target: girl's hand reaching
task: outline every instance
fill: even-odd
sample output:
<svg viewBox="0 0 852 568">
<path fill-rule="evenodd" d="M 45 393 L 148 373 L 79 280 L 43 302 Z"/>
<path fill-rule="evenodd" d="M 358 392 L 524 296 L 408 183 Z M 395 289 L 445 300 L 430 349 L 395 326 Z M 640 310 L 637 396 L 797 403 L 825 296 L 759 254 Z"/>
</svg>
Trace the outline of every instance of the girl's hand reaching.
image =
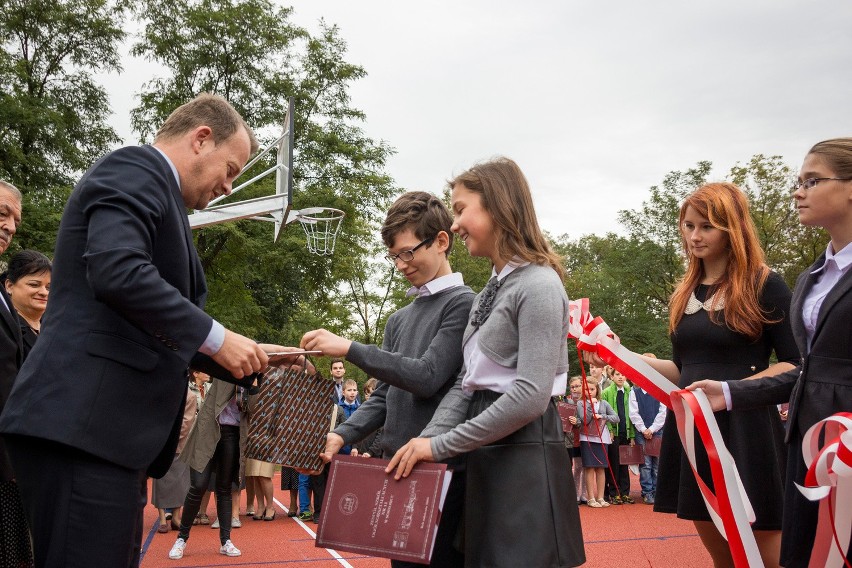
<svg viewBox="0 0 852 568">
<path fill-rule="evenodd" d="M 395 467 L 397 471 L 394 477 L 397 480 L 403 477 L 408 477 L 414 466 L 420 461 L 434 461 L 429 438 L 414 438 L 398 450 L 391 460 L 385 471 L 387 473 L 391 473 Z"/>
</svg>

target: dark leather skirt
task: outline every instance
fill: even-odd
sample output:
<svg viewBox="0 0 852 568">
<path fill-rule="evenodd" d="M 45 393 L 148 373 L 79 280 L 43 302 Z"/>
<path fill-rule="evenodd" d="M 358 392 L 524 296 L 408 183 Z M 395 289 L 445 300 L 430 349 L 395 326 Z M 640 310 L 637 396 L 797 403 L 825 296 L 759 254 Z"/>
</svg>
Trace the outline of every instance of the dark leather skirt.
<svg viewBox="0 0 852 568">
<path fill-rule="evenodd" d="M 555 403 L 551 403 L 545 414 L 505 438 L 474 450 L 468 455 L 465 518 L 465 543 L 466 567 L 506 567 L 533 566 L 538 568 L 579 566 L 585 562 L 581 527 L 570 458 L 565 450 L 562 430 Z M 501 394 L 489 391 L 476 391 L 467 418 L 473 418 L 491 405 Z"/>
</svg>

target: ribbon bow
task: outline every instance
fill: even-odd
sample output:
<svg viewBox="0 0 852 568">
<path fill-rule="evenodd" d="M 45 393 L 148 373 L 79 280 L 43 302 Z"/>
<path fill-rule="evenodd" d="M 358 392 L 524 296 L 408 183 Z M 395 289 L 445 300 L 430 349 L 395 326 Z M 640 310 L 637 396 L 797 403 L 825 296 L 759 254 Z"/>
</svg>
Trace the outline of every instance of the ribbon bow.
<svg viewBox="0 0 852 568">
<path fill-rule="evenodd" d="M 808 567 L 824 567 L 829 568 L 849 566 L 845 558 L 852 532 L 852 494 L 852 413 L 842 412 L 833 415 L 811 426 L 804 435 L 802 445 L 803 458 L 808 469 L 803 485 L 796 484 L 799 491 L 810 501 L 819 501 L 819 512 L 816 536 Z M 820 449 L 819 438 L 824 430 L 824 445 Z"/>
</svg>

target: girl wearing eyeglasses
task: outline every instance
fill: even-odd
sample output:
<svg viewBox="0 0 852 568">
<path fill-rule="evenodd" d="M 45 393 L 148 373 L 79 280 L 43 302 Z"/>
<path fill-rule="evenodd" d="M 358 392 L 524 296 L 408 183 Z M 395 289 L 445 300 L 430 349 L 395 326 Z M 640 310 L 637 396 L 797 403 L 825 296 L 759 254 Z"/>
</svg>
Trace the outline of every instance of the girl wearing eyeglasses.
<svg viewBox="0 0 852 568">
<path fill-rule="evenodd" d="M 807 500 L 794 484 L 804 485 L 806 467 L 802 452 L 803 436 L 812 425 L 837 412 L 852 412 L 852 336 L 849 325 L 852 320 L 852 183 L 852 138 L 839 138 L 816 143 L 805 158 L 793 195 L 800 222 L 805 225 L 825 228 L 830 238 L 826 251 L 798 279 L 790 307 L 792 328 L 801 356 L 798 366 L 786 372 L 750 381 L 719 382 L 706 380 L 694 383 L 688 389 L 702 388 L 708 396 L 714 409 L 752 412 L 789 401 L 788 423 L 786 435 L 788 446 L 784 495 L 784 512 L 780 563 L 786 568 L 803 568 L 809 565 L 817 527 L 819 503 Z M 852 562 L 852 550 L 847 546 L 845 553 L 847 562 Z M 850 505 L 837 501 L 838 508 Z"/>
</svg>

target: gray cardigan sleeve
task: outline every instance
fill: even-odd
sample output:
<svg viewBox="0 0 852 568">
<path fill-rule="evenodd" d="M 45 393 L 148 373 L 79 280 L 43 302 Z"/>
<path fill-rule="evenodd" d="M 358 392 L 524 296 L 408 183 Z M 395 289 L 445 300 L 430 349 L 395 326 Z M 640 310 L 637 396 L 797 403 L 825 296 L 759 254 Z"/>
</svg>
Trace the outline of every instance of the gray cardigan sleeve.
<svg viewBox="0 0 852 568">
<path fill-rule="evenodd" d="M 527 278 L 519 280 L 510 293 L 497 295 L 494 306 L 496 312 L 498 303 L 515 314 L 518 335 L 517 354 L 517 377 L 512 386 L 481 414 L 431 438 L 431 449 L 435 460 L 441 461 L 500 439 L 514 432 L 544 414 L 550 401 L 554 381 L 567 347 L 563 326 L 567 318 L 567 300 L 559 279 L 548 280 Z M 456 422 L 464 419 L 469 401 L 462 400 L 461 384 L 457 384 L 443 400 L 433 419 L 424 431 L 424 437 L 451 426 Z M 490 318 L 479 332 L 485 334 L 485 327 L 494 323 Z"/>
</svg>

